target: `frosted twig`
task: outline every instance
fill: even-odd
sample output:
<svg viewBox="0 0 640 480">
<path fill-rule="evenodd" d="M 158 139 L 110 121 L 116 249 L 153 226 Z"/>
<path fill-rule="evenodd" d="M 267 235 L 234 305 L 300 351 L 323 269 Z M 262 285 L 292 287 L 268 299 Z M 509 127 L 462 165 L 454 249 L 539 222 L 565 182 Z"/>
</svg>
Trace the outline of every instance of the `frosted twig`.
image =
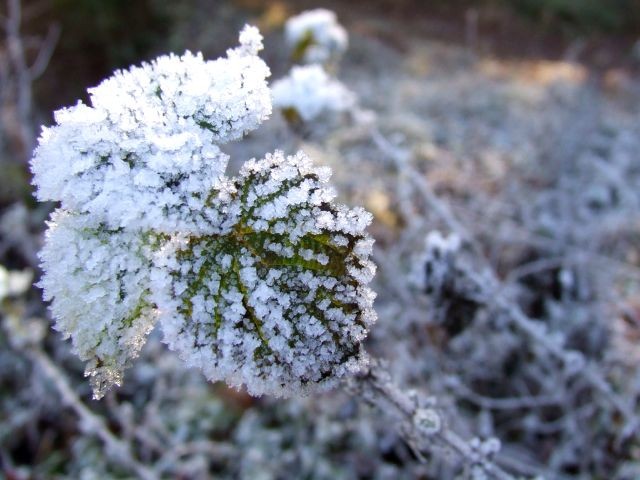
<svg viewBox="0 0 640 480">
<path fill-rule="evenodd" d="M 400 420 L 402 427 L 400 432 L 408 442 L 421 452 L 430 451 L 437 445 L 455 451 L 464 461 L 467 465 L 480 467 L 491 479 L 502 480 L 515 479 L 512 475 L 506 472 L 479 450 L 472 446 L 444 423 L 444 414 L 434 407 L 421 408 L 417 399 L 400 389 L 392 382 L 390 374 L 382 367 L 379 361 L 372 359 L 369 367 L 361 372 L 356 378 L 355 388 L 370 403 L 384 412 L 389 412 Z"/>
<path fill-rule="evenodd" d="M 547 395 L 520 397 L 498 398 L 487 397 L 476 393 L 466 386 L 458 383 L 454 388 L 457 394 L 466 399 L 484 408 L 496 410 L 528 409 L 560 404 L 563 399 L 556 396 Z"/>
<path fill-rule="evenodd" d="M 538 323 L 529 318 L 520 307 L 505 296 L 502 292 L 501 282 L 485 256 L 482 249 L 475 238 L 454 215 L 446 204 L 436 196 L 422 174 L 413 167 L 410 162 L 411 155 L 406 151 L 395 146 L 390 142 L 374 126 L 371 130 L 371 137 L 374 143 L 393 163 L 399 174 L 405 176 L 433 211 L 471 248 L 484 265 L 482 278 L 472 272 L 468 272 L 480 288 L 487 304 L 506 314 L 517 328 L 531 338 L 548 353 L 565 365 L 569 364 L 575 360 L 575 352 L 567 351 L 563 346 L 550 342 L 546 333 L 540 328 Z M 584 368 L 580 368 L 577 373 L 583 376 L 592 387 L 601 392 L 609 403 L 625 417 L 628 426 L 624 432 L 627 436 L 637 429 L 639 421 L 628 404 L 623 401 L 613 390 L 596 365 L 585 360 Z"/>
<path fill-rule="evenodd" d="M 81 428 L 86 432 L 95 435 L 105 444 L 107 453 L 139 478 L 145 480 L 154 480 L 158 478 L 155 472 L 136 460 L 131 451 L 131 445 L 118 438 L 110 431 L 102 419 L 88 408 L 73 390 L 65 376 L 60 370 L 43 351 L 36 347 L 31 347 L 28 351 L 29 358 L 38 366 L 38 371 L 43 373 L 51 382 L 59 393 L 63 403 L 72 409 L 80 419 Z"/>
</svg>

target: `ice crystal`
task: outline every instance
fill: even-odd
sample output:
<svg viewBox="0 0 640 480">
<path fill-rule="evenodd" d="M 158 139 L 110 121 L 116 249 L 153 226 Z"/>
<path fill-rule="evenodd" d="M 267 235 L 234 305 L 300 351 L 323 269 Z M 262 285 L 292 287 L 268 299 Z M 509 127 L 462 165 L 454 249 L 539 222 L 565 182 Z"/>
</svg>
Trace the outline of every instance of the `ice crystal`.
<svg viewBox="0 0 640 480">
<path fill-rule="evenodd" d="M 285 39 L 291 51 L 292 59 L 297 62 L 309 64 L 325 64 L 335 61 L 346 51 L 348 44 L 348 36 L 346 31 L 337 21 L 335 13 L 329 10 L 320 8 L 303 12 L 289 19 L 285 25 Z"/>
<path fill-rule="evenodd" d="M 197 213 L 204 207 L 207 192 L 218 187 L 229 159 L 216 145 L 239 138 L 245 133 L 256 128 L 271 112 L 270 94 L 266 81 L 270 69 L 256 55 L 261 46 L 261 38 L 256 29 L 247 26 L 240 36 L 241 46 L 227 52 L 228 57 L 206 62 L 200 54 L 187 53 L 180 57 L 173 55 L 161 57 L 151 63 L 118 72 L 90 91 L 90 106 L 82 104 L 55 112 L 56 126 L 43 129 L 32 165 L 39 200 L 61 201 L 63 209 L 90 213 L 93 218 L 115 227 L 152 228 L 169 232 L 176 230 L 202 230 L 205 226 Z"/>
<path fill-rule="evenodd" d="M 236 181 L 237 191 L 232 201 L 236 224 L 219 236 L 177 236 L 158 255 L 153 284 L 165 339 L 191 365 L 201 368 L 210 380 L 223 380 L 234 386 L 246 384 L 250 393 L 284 396 L 307 391 L 310 386 L 330 386 L 338 378 L 359 369 L 364 360 L 360 345 L 375 317 L 372 305 L 375 294 L 367 287 L 375 268 L 368 258 L 373 240 L 363 231 L 372 218 L 365 210 L 347 208 L 332 202 L 334 194 L 326 185 L 329 175 L 328 169 L 314 168 L 303 153 L 288 157 L 277 151 L 263 160 L 246 162 Z"/>
<path fill-rule="evenodd" d="M 149 279 L 150 265 L 143 237 L 135 233 L 117 230 L 94 224 L 92 219 L 86 214 L 73 214 L 58 210 L 52 216 L 41 257 L 44 274 L 40 283 L 46 300 L 52 300 L 51 309 L 56 322 L 55 328 L 72 339 L 74 349 L 81 359 L 88 362 L 85 375 L 91 376 L 94 394 L 98 399 L 110 387 L 121 383 L 123 371 L 138 353 L 155 322 L 155 311 L 149 299 Z"/>
<path fill-rule="evenodd" d="M 235 386 L 245 385 L 251 394 L 289 395 L 308 391 L 312 386 L 326 386 L 360 367 L 365 360 L 360 345 L 375 317 L 372 307 L 374 294 L 367 286 L 375 271 L 369 259 L 372 241 L 364 231 L 372 217 L 362 209 L 351 209 L 334 203 L 334 193 L 327 185 L 330 169 L 314 167 L 302 152 L 288 158 L 279 152 L 246 162 L 236 178 L 224 175 L 228 158 L 218 147 L 257 127 L 271 111 L 271 98 L 265 79 L 270 71 L 256 55 L 263 45 L 256 28 L 246 27 L 240 35 L 240 47 L 228 51 L 226 58 L 205 62 L 201 55 L 168 56 L 114 75 L 91 90 L 91 106 L 81 104 L 56 112 L 56 125 L 43 131 L 32 164 L 39 199 L 60 201 L 62 207 L 53 214 L 42 253 L 44 298 L 50 300 L 56 328 L 72 339 L 75 351 L 86 363 L 97 399 L 122 380 L 124 370 L 138 353 L 158 319 L 162 325 L 165 341 L 191 365 L 199 366 L 210 380 L 224 380 Z"/>
<path fill-rule="evenodd" d="M 442 418 L 438 412 L 431 408 L 420 408 L 415 413 L 413 419 L 414 422 L 419 429 L 427 435 L 431 436 L 440 432 L 442 428 Z"/>
</svg>

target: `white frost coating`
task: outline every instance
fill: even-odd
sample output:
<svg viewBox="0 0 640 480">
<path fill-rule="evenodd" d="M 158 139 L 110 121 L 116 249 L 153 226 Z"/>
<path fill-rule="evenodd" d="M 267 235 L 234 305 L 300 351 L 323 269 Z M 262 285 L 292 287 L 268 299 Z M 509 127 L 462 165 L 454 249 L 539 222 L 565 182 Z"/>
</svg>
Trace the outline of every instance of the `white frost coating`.
<svg viewBox="0 0 640 480">
<path fill-rule="evenodd" d="M 356 96 L 340 82 L 330 77 L 320 65 L 310 65 L 308 66 L 294 66 L 286 77 L 274 82 L 272 89 L 274 107 L 281 110 L 293 109 L 306 122 L 314 120 L 325 115 L 333 115 L 351 110 L 355 104 Z"/>
<path fill-rule="evenodd" d="M 371 219 L 370 214 L 322 200 L 324 196 L 312 194 L 327 188 L 327 171 L 313 167 L 308 157 L 301 153 L 288 157 L 278 151 L 262 160 L 245 162 L 237 182 L 239 212 L 238 222 L 227 237 L 178 237 L 157 255 L 153 283 L 154 299 L 160 311 L 165 340 L 190 365 L 200 368 L 211 381 L 223 380 L 234 386 L 245 385 L 252 395 L 289 396 L 332 385 L 339 378 L 359 370 L 365 361 L 360 346 L 376 316 L 372 306 L 375 295 L 367 286 L 376 268 L 369 259 L 372 241 L 364 231 Z M 275 220 L 285 224 L 283 232 L 264 231 L 260 226 Z M 327 228 L 327 221 L 319 222 L 320 212 L 333 218 L 332 228 Z M 306 185 L 304 199 L 298 192 L 301 185 Z M 348 245 L 340 245 L 334 238 L 346 239 Z M 204 282 L 204 278 L 215 278 L 216 282 Z"/>
<path fill-rule="evenodd" d="M 440 432 L 442 428 L 442 419 L 437 411 L 431 408 L 418 408 L 414 414 L 413 421 L 418 428 L 427 435 L 431 436 Z"/>
<path fill-rule="evenodd" d="M 56 112 L 57 126 L 44 130 L 32 164 L 39 199 L 61 201 L 61 208 L 53 214 L 41 256 L 45 299 L 50 300 L 56 328 L 72 339 L 75 351 L 87 364 L 86 374 L 92 377 L 95 398 L 122 381 L 123 371 L 136 356 L 157 320 L 161 321 L 166 343 L 191 365 L 200 367 L 210 380 L 224 380 L 232 386 L 245 385 L 250 393 L 286 396 L 329 385 L 360 368 L 366 360 L 360 346 L 376 316 L 372 307 L 375 294 L 367 287 L 376 269 L 369 259 L 372 242 L 365 230 L 372 218 L 365 210 L 334 204 L 335 193 L 328 185 L 330 169 L 316 168 L 302 152 L 287 158 L 280 152 L 246 162 L 235 179 L 224 176 L 228 158 L 217 146 L 255 128 L 271 111 L 271 98 L 265 79 L 270 71 L 255 54 L 263 47 L 258 29 L 246 27 L 240 35 L 240 47 L 227 51 L 227 58 L 205 63 L 200 55 L 169 56 L 115 75 L 91 90 L 91 107 L 82 104 Z"/>
<path fill-rule="evenodd" d="M 20 295 L 27 291 L 31 286 L 33 279 L 33 271 L 28 269 L 21 271 L 10 271 L 0 264 L 0 302 L 1 302 L 8 297 Z"/>
<path fill-rule="evenodd" d="M 325 64 L 340 57 L 346 50 L 348 46 L 348 36 L 346 30 L 337 22 L 336 13 L 326 9 L 314 9 L 302 13 L 289 19 L 285 25 L 285 39 L 288 46 L 291 51 L 295 61 L 308 64 L 316 63 Z"/>
<path fill-rule="evenodd" d="M 139 236 L 126 232 L 111 231 L 95 226 L 87 215 L 75 215 L 59 210 L 52 215 L 44 247 L 40 254 L 44 274 L 39 285 L 44 289 L 44 299 L 52 300 L 51 311 L 56 321 L 55 328 L 72 339 L 74 350 L 82 360 L 88 361 L 85 374 L 91 376 L 95 397 L 100 398 L 108 388 L 121 383 L 123 370 L 127 367 L 131 359 L 137 356 L 155 322 L 155 315 L 148 299 L 147 285 L 150 268 L 146 253 Z"/>
<path fill-rule="evenodd" d="M 261 36 L 254 27 L 245 27 L 240 36 L 240 46 L 227 52 L 228 57 L 206 62 L 200 54 L 185 53 L 181 58 L 174 55 L 163 56 L 148 64 L 118 72 L 90 91 L 90 106 L 82 104 L 55 112 L 56 126 L 44 128 L 31 166 L 39 200 L 61 201 L 63 209 L 90 213 L 94 219 L 115 227 L 151 228 L 167 232 L 179 230 L 201 231 L 207 223 L 191 214 L 204 208 L 207 193 L 220 185 L 229 158 L 215 145 L 237 139 L 258 126 L 271 112 L 271 101 L 266 79 L 270 73 L 265 63 L 256 56 L 262 45 Z"/>
<path fill-rule="evenodd" d="M 453 233 L 447 236 L 445 236 L 438 230 L 429 232 L 425 240 L 425 244 L 424 249 L 420 256 L 414 264 L 414 267 L 411 272 L 411 281 L 414 285 L 428 293 L 438 292 L 450 278 L 454 271 L 455 267 L 455 256 L 461 248 L 461 240 L 459 236 Z"/>
</svg>

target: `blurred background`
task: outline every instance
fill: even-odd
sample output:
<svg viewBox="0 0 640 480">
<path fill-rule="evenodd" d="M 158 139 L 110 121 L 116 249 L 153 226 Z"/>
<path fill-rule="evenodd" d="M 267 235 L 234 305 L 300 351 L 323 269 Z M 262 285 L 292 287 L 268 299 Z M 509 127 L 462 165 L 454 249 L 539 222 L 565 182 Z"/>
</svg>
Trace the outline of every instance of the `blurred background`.
<svg viewBox="0 0 640 480">
<path fill-rule="evenodd" d="M 211 58 L 217 57 L 234 43 L 237 30 L 247 22 L 258 25 L 271 43 L 263 54 L 276 75 L 288 67 L 282 54 L 280 30 L 287 18 L 306 9 L 324 7 L 335 11 L 353 37 L 382 47 L 384 53 L 414 60 L 413 69 L 442 70 L 456 60 L 456 54 L 480 55 L 483 62 L 495 61 L 497 69 L 518 63 L 521 76 L 528 76 L 530 81 L 548 82 L 559 76 L 594 74 L 605 86 L 624 89 L 632 83 L 630 77 L 640 64 L 640 4 L 633 0 L 562 0 L 410 1 L 330 2 L 237 0 L 233 1 L 183 1 L 169 5 L 165 2 L 150 0 L 127 2 L 123 0 L 77 0 L 21 1 L 20 24 L 10 27 L 9 8 L 12 0 L 1 5 L 5 32 L 17 28 L 21 38 L 22 62 L 35 68 L 37 75 L 25 75 L 19 71 L 8 40 L 4 42 L 2 51 L 3 119 L 2 139 L 3 159 L 10 164 L 28 158 L 33 139 L 20 138 L 26 134 L 20 124 L 28 120 L 31 137 L 38 135 L 38 125 L 51 123 L 53 110 L 87 99 L 86 88 L 97 84 L 112 72 L 168 52 L 201 51 Z M 345 74 L 362 67 L 361 52 L 354 52 L 345 62 Z M 436 51 L 451 46 L 450 55 L 432 59 L 420 54 L 421 49 Z M 457 66 L 468 70 L 469 75 L 477 73 L 479 65 L 468 63 L 469 58 L 462 58 Z M 28 87 L 17 80 L 21 76 L 31 89 L 30 95 L 21 93 Z M 3 194 L 16 188 L 3 185 Z"/>
<path fill-rule="evenodd" d="M 366 1 L 154 0 L 2 0 L 0 20 L 0 316 L 0 479 L 208 478 L 284 479 L 289 478 L 473 478 L 467 467 L 436 452 L 421 453 L 382 417 L 347 393 L 335 392 L 308 399 L 278 401 L 208 384 L 199 372 L 186 370 L 155 333 L 121 387 L 99 402 L 93 401 L 81 364 L 51 324 L 38 287 L 38 257 L 46 219 L 56 205 L 35 202 L 28 166 L 41 126 L 53 124 L 53 111 L 88 99 L 86 91 L 113 72 L 169 52 L 200 51 L 214 59 L 237 43 L 237 32 L 246 23 L 257 25 L 265 37 L 263 56 L 277 80 L 292 67 L 281 30 L 289 17 L 310 8 L 331 8 L 349 33 L 349 47 L 335 75 L 358 96 L 360 108 L 372 112 L 385 139 L 410 159 L 411 170 L 402 172 L 374 142 L 346 120 L 319 136 L 292 131 L 277 111 L 260 132 L 229 148 L 236 164 L 275 149 L 302 146 L 318 164 L 331 164 L 342 202 L 364 206 L 374 214 L 379 320 L 369 339 L 368 350 L 386 359 L 398 385 L 437 397 L 450 422 L 465 438 L 499 438 L 504 448 L 497 461 L 517 477 L 640 480 L 640 446 L 635 424 L 640 396 L 640 135 L 640 3 L 636 0 L 370 0 Z M 460 254 L 466 269 L 483 274 L 490 268 L 496 290 L 565 351 L 556 358 L 530 334 L 522 334 L 506 310 L 468 298 L 460 291 L 431 292 L 411 284 L 411 266 L 423 252 L 425 235 L 434 229 L 463 235 L 468 247 Z M 584 381 L 565 359 L 574 352 L 594 376 Z"/>
</svg>

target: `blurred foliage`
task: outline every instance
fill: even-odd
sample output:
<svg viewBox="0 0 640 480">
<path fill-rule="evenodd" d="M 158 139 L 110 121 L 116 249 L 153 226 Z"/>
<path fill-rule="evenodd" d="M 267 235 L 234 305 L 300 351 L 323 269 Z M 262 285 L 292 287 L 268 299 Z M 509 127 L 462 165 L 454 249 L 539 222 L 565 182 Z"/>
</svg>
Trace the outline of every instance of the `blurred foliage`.
<svg viewBox="0 0 640 480">
<path fill-rule="evenodd" d="M 65 34 L 60 47 L 66 50 L 70 48 L 87 49 L 110 69 L 125 66 L 131 61 L 152 50 L 162 39 L 168 30 L 170 19 L 162 3 L 151 0 L 140 0 L 133 2 L 126 0 L 54 0 L 55 15 L 59 17 Z"/>
<path fill-rule="evenodd" d="M 532 19 L 563 26 L 582 32 L 606 31 L 608 32 L 625 31 L 638 33 L 638 28 L 640 24 L 640 2 L 636 0 L 500 0 L 500 3 L 505 3 L 520 13 Z"/>
<path fill-rule="evenodd" d="M 38 104 L 48 111 L 67 105 L 77 98 L 83 98 L 85 86 L 94 85 L 115 69 L 125 67 L 168 50 L 175 50 L 176 25 L 180 23 L 185 10 L 192 11 L 207 5 L 208 14 L 200 17 L 208 23 L 208 27 L 199 27 L 196 19 L 190 19 L 188 27 L 194 37 L 210 38 L 212 27 L 228 9 L 242 10 L 269 9 L 272 4 L 282 6 L 282 2 L 241 0 L 200 2 L 164 2 L 160 0 L 53 0 L 45 23 L 56 22 L 60 24 L 63 32 L 48 74 L 49 78 L 62 79 L 67 81 L 42 82 L 37 89 Z M 455 16 L 469 7 L 489 8 L 513 12 L 533 22 L 533 28 L 551 29 L 573 34 L 614 33 L 640 33 L 640 0 L 436 0 L 429 2 L 410 0 L 393 1 L 393 11 L 424 15 L 439 12 L 447 16 Z M 373 0 L 371 5 L 387 11 L 391 4 L 390 0 Z M 304 8 L 307 2 L 293 0 L 288 3 L 294 10 Z M 226 32 L 215 29 L 215 45 L 221 44 Z M 26 0 L 27 6 L 35 0 Z M 184 42 L 179 42 L 181 49 Z"/>
<path fill-rule="evenodd" d="M 31 194 L 30 177 L 25 165 L 15 162 L 0 160 L 3 170 L 0 176 L 0 208 L 10 204 L 17 200 L 21 200 L 25 202 L 32 203 L 33 199 Z"/>
<path fill-rule="evenodd" d="M 386 10 L 399 11 L 414 15 L 418 13 L 422 15 L 434 12 L 446 17 L 455 17 L 462 11 L 473 8 L 508 11 L 531 21 L 534 29 L 549 28 L 575 34 L 617 33 L 640 34 L 640 0 L 433 0 L 426 2 L 419 0 L 369 0 L 379 7 Z M 293 4 L 299 3 L 293 0 Z"/>
</svg>

